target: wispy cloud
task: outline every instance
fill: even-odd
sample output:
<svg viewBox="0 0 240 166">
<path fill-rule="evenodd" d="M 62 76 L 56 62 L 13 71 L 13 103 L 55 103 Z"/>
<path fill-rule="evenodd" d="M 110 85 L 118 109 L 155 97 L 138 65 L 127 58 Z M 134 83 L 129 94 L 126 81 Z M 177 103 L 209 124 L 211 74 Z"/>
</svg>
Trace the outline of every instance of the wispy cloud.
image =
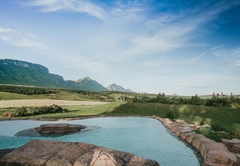
<svg viewBox="0 0 240 166">
<path fill-rule="evenodd" d="M 114 7 L 108 6 L 105 10 L 102 6 L 106 5 L 96 5 L 93 1 L 81 0 L 29 0 L 25 5 L 40 7 L 40 11 L 45 12 L 52 12 L 65 11 L 82 13 L 86 13 L 100 19 L 104 19 L 104 26 L 98 29 L 86 39 L 86 48 L 91 48 L 92 52 L 90 56 L 102 56 L 105 60 L 112 61 L 125 61 L 143 56 L 160 55 L 162 53 L 185 47 L 193 47 L 192 39 L 196 39 L 200 36 L 206 34 L 206 29 L 205 24 L 215 19 L 217 15 L 223 12 L 235 4 L 227 1 L 221 2 L 216 2 L 211 8 L 210 2 L 205 5 L 197 6 L 193 9 L 184 10 L 179 8 L 177 12 L 159 10 L 157 11 L 145 1 L 117 1 L 114 3 Z M 199 45 L 195 41 L 194 46 Z"/>
<path fill-rule="evenodd" d="M 39 43 L 34 41 L 34 35 L 30 33 L 24 33 L 20 31 L 9 28 L 6 28 L 0 27 L 0 41 L 1 41 L 6 44 L 14 46 L 23 47 L 35 47 L 43 49 L 45 49 L 47 48 L 46 45 Z"/>
<path fill-rule="evenodd" d="M 125 5 L 119 5 L 115 8 L 113 8 L 112 13 L 115 19 L 114 25 L 120 25 L 116 29 L 120 32 L 116 34 L 124 36 L 124 40 L 128 42 L 128 45 L 121 48 L 121 51 L 116 51 L 113 47 L 107 50 L 114 50 L 114 52 L 109 55 L 109 59 L 116 60 L 116 61 L 129 59 L 138 57 L 140 56 L 159 55 L 162 53 L 171 51 L 180 48 L 198 46 L 199 44 L 195 42 L 194 44 L 190 41 L 198 39 L 210 32 L 209 27 L 204 26 L 208 23 L 216 19 L 218 15 L 237 4 L 226 1 L 222 2 L 216 2 L 213 6 L 210 2 L 205 5 L 201 6 L 197 6 L 196 8 L 184 10 L 180 9 L 176 12 L 160 12 L 157 14 L 150 14 L 150 9 L 146 6 L 133 3 L 126 8 Z M 118 40 L 123 40 L 120 36 Z M 145 14 L 142 14 L 144 10 Z M 120 43 L 122 41 L 116 41 Z M 115 33 L 113 36 L 116 37 Z M 112 31 L 108 31 L 109 33 Z"/>
<path fill-rule="evenodd" d="M 213 50 L 219 49 L 225 46 L 226 45 L 218 45 L 220 46 L 216 46 L 212 48 L 210 49 Z"/>
<path fill-rule="evenodd" d="M 40 11 L 45 12 L 49 12 L 66 11 L 82 13 L 86 13 L 92 16 L 96 17 L 100 19 L 104 19 L 105 18 L 104 14 L 105 12 L 103 8 L 97 5 L 90 1 L 86 0 L 31 0 L 33 1 L 29 1 L 25 4 L 32 6 L 36 6 L 41 7 Z"/>
<path fill-rule="evenodd" d="M 16 31 L 10 28 L 4 28 L 0 27 L 0 33 L 9 32 L 16 32 Z"/>
<path fill-rule="evenodd" d="M 236 47 L 238 48 L 226 49 L 220 49 L 214 50 L 213 54 L 217 57 L 219 58 L 217 59 L 222 59 L 223 63 L 228 64 L 230 66 L 239 66 L 240 56 L 240 47 Z"/>
<path fill-rule="evenodd" d="M 191 59 L 190 58 L 190 62 L 194 62 L 195 61 L 207 53 L 205 52 L 201 54 Z"/>
</svg>

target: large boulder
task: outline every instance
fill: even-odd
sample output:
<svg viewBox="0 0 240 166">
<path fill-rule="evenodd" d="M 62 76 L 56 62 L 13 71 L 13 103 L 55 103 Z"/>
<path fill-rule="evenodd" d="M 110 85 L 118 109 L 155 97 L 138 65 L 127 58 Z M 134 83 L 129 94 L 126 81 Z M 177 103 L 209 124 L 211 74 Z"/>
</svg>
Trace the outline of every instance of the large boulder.
<svg viewBox="0 0 240 166">
<path fill-rule="evenodd" d="M 203 162 L 213 163 L 217 165 L 218 164 L 220 164 L 224 166 L 235 166 L 237 162 L 237 160 L 236 155 L 226 150 L 212 150 L 208 152 L 205 157 L 205 161 Z"/>
<path fill-rule="evenodd" d="M 81 125 L 75 124 L 59 123 L 53 123 L 51 124 L 44 124 L 39 126 L 39 127 L 32 130 L 33 132 L 37 132 L 43 135 L 47 135 L 51 134 L 49 135 L 56 134 L 66 134 L 75 132 L 79 132 L 80 130 L 85 128 L 86 127 Z"/>
<path fill-rule="evenodd" d="M 35 137 L 44 136 L 61 135 L 68 134 L 78 132 L 82 130 L 82 129 L 87 130 L 85 129 L 97 128 L 97 126 L 86 127 L 86 126 L 76 124 L 58 123 L 51 123 L 49 124 L 43 124 L 38 127 L 34 128 L 27 129 L 20 131 L 14 135 L 17 136 L 26 136 Z"/>
<path fill-rule="evenodd" d="M 225 139 L 222 139 L 222 143 L 224 143 L 226 147 L 227 147 L 229 151 L 236 153 L 239 153 L 240 155 L 240 140 L 236 139 L 229 140 Z"/>
<path fill-rule="evenodd" d="M 35 166 L 95 166 L 137 166 L 160 166 L 156 161 L 142 158 L 130 153 L 118 151 L 90 144 L 77 142 L 76 143 L 70 142 L 51 141 L 39 140 L 34 140 L 11 152 L 6 154 L 0 161 L 0 166 L 13 166 L 11 165 L 24 166 L 28 165 Z"/>
</svg>

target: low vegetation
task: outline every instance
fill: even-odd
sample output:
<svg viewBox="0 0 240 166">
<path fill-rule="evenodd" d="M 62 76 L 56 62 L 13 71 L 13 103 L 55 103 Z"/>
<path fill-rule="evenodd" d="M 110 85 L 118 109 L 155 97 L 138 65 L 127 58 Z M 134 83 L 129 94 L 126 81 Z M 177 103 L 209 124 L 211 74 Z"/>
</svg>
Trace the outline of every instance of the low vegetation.
<svg viewBox="0 0 240 166">
<path fill-rule="evenodd" d="M 44 88 L 35 87 L 23 86 L 18 86 L 4 85 L 0 85 L 0 91 L 3 92 L 15 93 L 20 94 L 30 95 L 39 94 L 52 94 L 56 93 L 56 89 Z"/>
<path fill-rule="evenodd" d="M 63 113 L 68 112 L 68 109 L 64 109 L 61 107 L 57 105 L 52 105 L 50 106 L 34 107 L 19 107 L 15 109 L 13 110 L 15 111 L 5 111 L 0 115 L 3 117 L 20 117 L 36 115 L 44 114 L 55 113 Z"/>
<path fill-rule="evenodd" d="M 240 98 L 232 95 L 228 96 L 222 94 L 222 95 L 216 94 L 218 95 L 213 94 L 210 98 L 201 98 L 197 95 L 190 97 L 179 97 L 175 95 L 173 96 L 167 96 L 163 93 L 159 93 L 156 97 L 151 98 L 146 96 L 135 96 L 132 101 L 138 103 L 162 103 L 166 104 L 185 105 L 197 105 L 206 106 L 223 107 L 227 107 L 240 108 Z"/>
<path fill-rule="evenodd" d="M 51 88 L 29 87 L 25 86 L 5 85 L 0 85 L 0 100 L 4 100 L 23 99 L 47 99 L 64 100 L 91 101 L 117 102 L 119 101 L 124 102 L 131 102 L 134 97 L 136 93 L 123 92 L 119 92 L 107 91 L 101 92 L 85 91 L 81 90 L 61 89 Z M 154 94 L 139 94 L 137 95 L 141 97 L 146 96 L 151 98 L 157 96 Z"/>
</svg>

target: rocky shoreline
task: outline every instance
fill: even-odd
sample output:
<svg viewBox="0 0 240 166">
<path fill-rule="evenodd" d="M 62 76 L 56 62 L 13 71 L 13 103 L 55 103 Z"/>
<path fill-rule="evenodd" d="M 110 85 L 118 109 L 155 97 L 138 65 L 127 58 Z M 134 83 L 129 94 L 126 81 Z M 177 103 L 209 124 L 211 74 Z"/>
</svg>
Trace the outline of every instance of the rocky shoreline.
<svg viewBox="0 0 240 166">
<path fill-rule="evenodd" d="M 145 159 L 130 153 L 119 151 L 90 144 L 78 142 L 69 142 L 38 140 L 34 140 L 8 153 L 2 158 L 0 160 L 0 165 L 5 166 L 15 165 L 22 166 L 28 165 L 41 166 L 102 166 L 148 166 L 160 166 L 155 160 Z"/>
<path fill-rule="evenodd" d="M 202 166 L 240 166 L 240 155 L 229 151 L 225 143 L 218 143 L 205 137 L 204 135 L 200 134 L 196 134 L 190 127 L 181 125 L 180 123 L 170 121 L 169 119 L 165 119 L 155 116 L 153 116 L 153 118 L 158 120 L 166 127 L 175 134 L 183 141 L 184 141 L 189 144 L 196 149 L 196 151 L 200 153 L 203 158 L 203 162 Z M 226 140 L 224 141 L 228 143 L 233 141 L 227 141 Z M 238 142 L 240 140 L 234 140 Z"/>
</svg>

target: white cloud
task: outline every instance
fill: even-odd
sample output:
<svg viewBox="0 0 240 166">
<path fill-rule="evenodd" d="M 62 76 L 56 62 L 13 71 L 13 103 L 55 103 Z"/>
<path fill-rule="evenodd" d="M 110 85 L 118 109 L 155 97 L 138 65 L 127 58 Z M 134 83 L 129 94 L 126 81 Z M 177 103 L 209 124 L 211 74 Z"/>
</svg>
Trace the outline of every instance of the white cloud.
<svg viewBox="0 0 240 166">
<path fill-rule="evenodd" d="M 222 60 L 222 61 L 230 66 L 239 66 L 238 63 L 239 65 L 240 51 L 240 47 L 236 47 L 238 48 L 226 49 L 220 49 L 214 50 L 213 54 L 217 57 L 219 57 L 217 58 Z"/>
<path fill-rule="evenodd" d="M 236 4 L 225 2 L 221 2 L 217 3 L 211 7 L 207 5 L 195 8 L 195 9 L 179 11 L 178 13 L 167 12 L 163 12 L 150 17 L 148 15 L 149 9 L 143 5 L 139 5 L 139 3 L 132 3 L 130 6 L 122 5 L 122 3 L 112 10 L 115 21 L 112 25 L 118 25 L 118 27 L 112 26 L 110 27 L 116 27 L 115 34 L 110 34 L 112 30 L 107 29 L 106 32 L 110 36 L 116 37 L 117 33 L 119 41 L 115 39 L 109 39 L 110 42 L 115 41 L 115 43 L 119 43 L 124 40 L 129 44 L 126 46 L 121 46 L 121 49 L 118 49 L 119 45 L 109 48 L 108 51 L 113 49 L 113 52 L 108 54 L 104 54 L 105 57 L 114 61 L 124 61 L 141 56 L 158 55 L 162 53 L 171 51 L 180 48 L 197 46 L 201 45 L 197 43 L 191 43 L 192 39 L 198 39 L 207 33 L 210 33 L 209 28 L 204 26 L 209 22 L 216 19 L 218 15 L 231 7 Z M 195 60 L 203 55 L 192 59 L 191 61 Z M 112 42 L 108 44 L 112 46 Z M 101 40 L 101 35 L 98 39 Z M 216 46 L 213 50 L 218 48 Z M 106 43 L 106 40 L 102 40 Z"/>
<path fill-rule="evenodd" d="M 226 45 L 218 45 L 220 46 L 216 46 L 212 48 L 210 49 L 213 50 L 219 49 L 225 46 Z"/>
<path fill-rule="evenodd" d="M 217 15 L 229 8 L 233 4 L 223 3 L 218 3 L 211 8 L 205 6 L 187 10 L 179 11 L 175 13 L 167 11 L 161 12 L 161 10 L 156 14 L 152 15 L 153 9 L 148 6 L 148 3 L 141 3 L 144 1 L 116 1 L 112 10 L 108 5 L 108 9 L 104 10 L 101 6 L 95 4 L 91 1 L 83 0 L 32 0 L 25 4 L 32 6 L 40 7 L 40 10 L 44 12 L 51 12 L 64 11 L 84 13 L 94 16 L 100 19 L 104 19 L 103 25 L 102 27 L 94 28 L 94 32 L 88 36 L 83 43 L 82 47 L 88 48 L 92 51 L 89 56 L 97 56 L 102 58 L 107 61 L 125 61 L 143 56 L 159 55 L 164 52 L 168 52 L 178 48 L 197 46 L 200 46 L 195 41 L 194 45 L 191 41 L 206 33 L 204 25 L 210 21 L 214 20 Z M 76 32 L 80 34 L 85 32 Z"/>
<path fill-rule="evenodd" d="M 11 41 L 11 38 L 7 36 L 1 35 L 0 36 L 0 40 L 8 42 Z"/>
<path fill-rule="evenodd" d="M 105 13 L 104 9 L 101 7 L 95 4 L 90 1 L 84 0 L 32 0 L 34 1 L 30 1 L 27 3 L 25 4 L 32 6 L 37 6 L 41 7 L 41 11 L 44 12 L 49 12 L 64 11 L 77 12 L 82 13 L 86 13 L 100 19 L 105 19 L 104 13 Z"/>
<path fill-rule="evenodd" d="M 0 27 L 0 41 L 1 41 L 6 44 L 14 46 L 23 47 L 38 47 L 36 48 L 46 49 L 47 47 L 45 45 L 34 41 L 34 35 L 30 33 L 24 33 L 20 31 L 9 28 L 4 28 Z"/>
<path fill-rule="evenodd" d="M 195 61 L 207 53 L 205 52 L 191 59 L 190 62 L 191 62 Z"/>
<path fill-rule="evenodd" d="M 4 28 L 0 27 L 0 33 L 9 32 L 14 32 L 16 31 L 10 28 Z"/>
</svg>

